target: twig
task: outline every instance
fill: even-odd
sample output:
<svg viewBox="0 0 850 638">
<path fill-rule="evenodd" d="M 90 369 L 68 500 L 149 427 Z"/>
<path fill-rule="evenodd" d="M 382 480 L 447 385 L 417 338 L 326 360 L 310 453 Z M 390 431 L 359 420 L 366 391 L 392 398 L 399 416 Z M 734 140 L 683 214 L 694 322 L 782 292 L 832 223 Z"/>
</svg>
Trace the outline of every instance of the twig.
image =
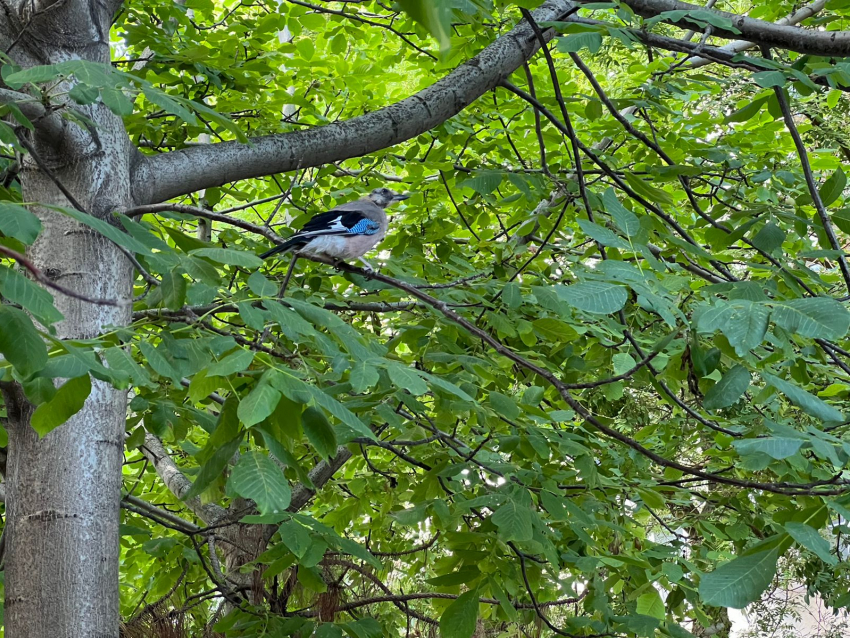
<svg viewBox="0 0 850 638">
<path fill-rule="evenodd" d="M 107 299 L 89 297 L 81 294 L 57 283 L 47 276 L 40 270 L 25 256 L 5 246 L 0 245 L 0 253 L 18 262 L 39 282 L 45 286 L 69 297 L 93 304 L 119 307 L 132 304 L 129 300 L 120 302 Z"/>
<path fill-rule="evenodd" d="M 831 221 L 819 192 L 812 170 L 807 151 L 794 121 L 790 106 L 782 86 L 775 86 L 774 91 L 787 128 L 793 139 L 802 167 L 809 192 L 829 243 L 833 250 L 839 251 L 838 259 L 839 265 L 846 287 L 850 293 L 850 271 L 844 254 L 844 250 L 836 236 Z M 763 56 L 768 60 L 772 58 L 769 47 L 762 47 Z"/>
</svg>

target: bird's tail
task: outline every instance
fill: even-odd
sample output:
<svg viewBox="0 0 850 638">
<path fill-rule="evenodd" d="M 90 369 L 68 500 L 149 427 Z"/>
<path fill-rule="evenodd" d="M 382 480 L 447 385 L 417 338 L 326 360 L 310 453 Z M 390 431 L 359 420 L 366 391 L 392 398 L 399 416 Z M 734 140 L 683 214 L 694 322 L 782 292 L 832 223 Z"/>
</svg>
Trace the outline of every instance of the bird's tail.
<svg viewBox="0 0 850 638">
<path fill-rule="evenodd" d="M 308 242 L 309 238 L 298 236 L 294 236 L 283 243 L 258 256 L 262 259 L 265 259 L 273 255 L 286 252 L 294 248 L 302 245 Z"/>
</svg>

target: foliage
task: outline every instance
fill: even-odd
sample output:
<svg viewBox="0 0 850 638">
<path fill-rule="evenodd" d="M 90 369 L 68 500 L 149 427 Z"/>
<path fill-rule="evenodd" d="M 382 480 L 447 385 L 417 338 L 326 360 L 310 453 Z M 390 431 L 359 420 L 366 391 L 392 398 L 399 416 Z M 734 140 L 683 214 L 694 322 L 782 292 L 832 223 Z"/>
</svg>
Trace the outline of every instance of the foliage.
<svg viewBox="0 0 850 638">
<path fill-rule="evenodd" d="M 20 260 L 4 259 L 0 268 L 0 342 L 6 380 L 17 379 L 35 408 L 31 424 L 42 437 L 80 409 L 96 378 L 131 390 L 124 483 L 128 498 L 122 526 L 122 607 L 128 627 L 148 622 L 152 600 L 177 609 L 190 636 L 212 629 L 225 636 L 394 636 L 415 627 L 461 638 L 482 630 L 509 637 L 528 627 L 549 634 L 686 637 L 712 624 L 712 606 L 742 607 L 759 600 L 776 576 L 777 560 L 795 560 L 808 591 L 839 611 L 850 603 L 846 538 L 850 513 L 848 414 L 850 396 L 848 284 L 840 270 L 850 226 L 845 180 L 847 62 L 779 52 L 773 61 L 747 55 L 760 70 L 690 67 L 679 56 L 635 45 L 638 19 L 622 6 L 582 10 L 610 26 L 559 25 L 552 69 L 540 55 L 528 65 L 534 94 L 558 122 L 537 121 L 530 102 L 501 87 L 426 135 L 368 156 L 323 167 L 212 187 L 181 202 L 197 209 L 98 220 L 74 209 L 58 209 L 131 251 L 156 283 L 136 277 L 132 321 L 86 341 L 57 339 L 55 325 L 64 319 L 48 297 L 64 293 L 34 284 Z M 319 126 L 375 110 L 427 86 L 514 26 L 524 2 L 475 0 L 422 3 L 238 2 L 144 0 L 126 4 L 112 26 L 113 68 L 77 61 L 22 70 L 7 64 L 2 75 L 12 89 L 71 79 L 73 103 L 101 103 L 123 117 L 132 142 L 148 153 Z M 278 294 L 290 261 L 260 261 L 270 230 L 284 234 L 315 214 L 388 182 L 415 195 L 392 213 L 392 231 L 380 247 L 381 276 L 299 259 L 284 297 Z M 14 179 L 0 190 L 0 247 L 20 254 L 36 240 L 44 224 L 26 209 Z M 820 189 L 812 193 L 784 117 L 782 101 L 788 98 Z M 152 446 L 159 444 L 193 485 L 174 494 L 158 474 Z M 775 21 L 794 8 L 786 1 L 756 8 L 754 17 Z M 813 23 L 845 30 L 848 10 L 839 5 Z M 243 226 L 215 221 L 209 237 L 198 220 L 206 209 L 229 215 Z M 708 11 L 690 16 L 697 29 L 731 27 Z M 608 92 L 600 95 L 575 60 L 587 64 Z M 657 20 L 651 30 L 674 36 L 680 31 Z M 332 479 L 313 471 L 338 463 Z M 583 144 L 578 172 L 573 141 Z M 458 316 L 491 340 L 457 323 Z M 510 82 L 529 87 L 521 72 Z"/>
</svg>

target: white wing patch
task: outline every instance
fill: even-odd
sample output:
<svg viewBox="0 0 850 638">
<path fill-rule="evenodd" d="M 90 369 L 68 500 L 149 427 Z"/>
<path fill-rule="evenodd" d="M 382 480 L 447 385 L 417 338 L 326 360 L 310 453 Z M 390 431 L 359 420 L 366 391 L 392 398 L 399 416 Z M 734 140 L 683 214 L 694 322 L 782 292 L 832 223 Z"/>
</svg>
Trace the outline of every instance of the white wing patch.
<svg viewBox="0 0 850 638">
<path fill-rule="evenodd" d="M 348 228 L 342 224 L 341 215 L 331 221 L 326 227 L 317 230 L 301 233 L 298 234 L 305 237 L 311 237 L 325 235 L 329 234 L 344 233 L 348 232 Z"/>
</svg>

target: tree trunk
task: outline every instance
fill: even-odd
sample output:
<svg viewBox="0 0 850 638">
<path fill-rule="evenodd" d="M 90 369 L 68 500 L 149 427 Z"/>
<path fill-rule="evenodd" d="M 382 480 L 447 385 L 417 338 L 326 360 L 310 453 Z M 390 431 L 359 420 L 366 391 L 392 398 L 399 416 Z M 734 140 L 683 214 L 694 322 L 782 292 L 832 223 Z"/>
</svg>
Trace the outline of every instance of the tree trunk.
<svg viewBox="0 0 850 638">
<path fill-rule="evenodd" d="M 118 636 L 119 609 L 119 511 L 126 393 L 93 379 L 91 395 L 79 413 L 41 440 L 28 423 L 32 409 L 18 388 L 6 389 L 7 406 L 14 406 L 9 421 L 9 459 L 6 480 L 7 500 L 6 597 L 5 630 L 7 638 L 113 638 Z M 66 123 L 60 140 L 24 132 L 38 162 L 28 156 L 21 176 L 24 200 L 72 207 L 47 171 L 66 188 L 85 211 L 100 218 L 132 205 L 130 186 L 130 163 L 135 156 L 122 122 L 103 105 L 77 107 L 97 125 L 97 137 L 74 124 Z M 110 241 L 66 216 L 43 208 L 34 208 L 45 228 L 29 254 L 37 267 L 54 280 L 86 296 L 127 301 L 131 291 L 132 266 Z M 14 52 L 23 66 L 80 58 L 109 63 L 108 34 L 111 6 L 72 2 L 33 20 L 28 32 L 38 35 L 38 45 L 23 37 Z M 66 318 L 56 326 L 58 339 L 86 339 L 99 335 L 104 325 L 127 325 L 132 308 L 126 303 L 117 307 L 98 305 L 55 294 L 55 305 Z"/>
</svg>

